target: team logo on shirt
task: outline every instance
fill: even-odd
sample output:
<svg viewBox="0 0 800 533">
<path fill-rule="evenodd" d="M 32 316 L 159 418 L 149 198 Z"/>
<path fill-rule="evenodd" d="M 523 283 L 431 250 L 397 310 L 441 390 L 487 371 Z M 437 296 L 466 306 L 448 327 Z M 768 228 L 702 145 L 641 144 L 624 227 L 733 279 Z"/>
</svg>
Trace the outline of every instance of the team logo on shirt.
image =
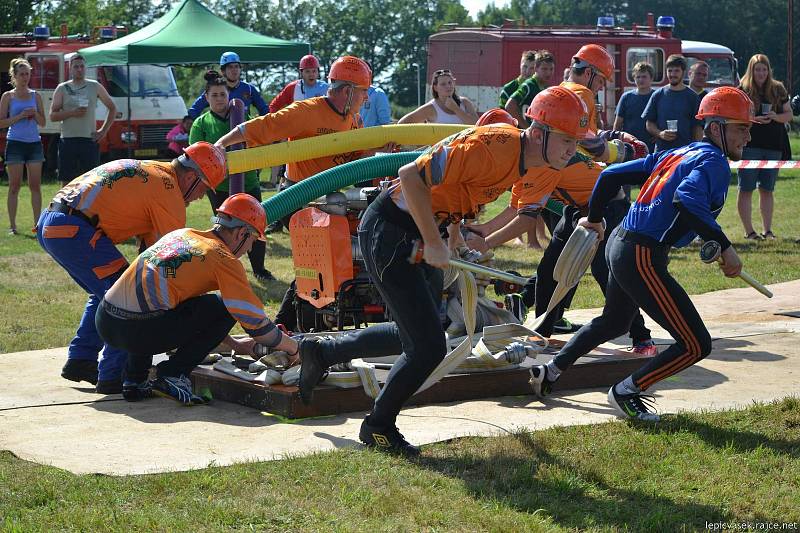
<svg viewBox="0 0 800 533">
<path fill-rule="evenodd" d="M 169 235 L 142 253 L 143 260 L 153 265 L 162 269 L 163 276 L 166 278 L 175 278 L 177 270 L 183 263 L 190 262 L 193 257 L 200 257 L 203 262 L 205 259 L 202 249 L 191 239 L 183 235 Z"/>
<path fill-rule="evenodd" d="M 123 178 L 141 178 L 143 183 L 147 182 L 149 178 L 148 174 L 142 167 L 140 161 L 124 159 L 110 162 L 99 167 L 94 171 L 101 179 L 101 186 L 107 187 L 112 190 L 114 184 L 119 180 Z"/>
</svg>

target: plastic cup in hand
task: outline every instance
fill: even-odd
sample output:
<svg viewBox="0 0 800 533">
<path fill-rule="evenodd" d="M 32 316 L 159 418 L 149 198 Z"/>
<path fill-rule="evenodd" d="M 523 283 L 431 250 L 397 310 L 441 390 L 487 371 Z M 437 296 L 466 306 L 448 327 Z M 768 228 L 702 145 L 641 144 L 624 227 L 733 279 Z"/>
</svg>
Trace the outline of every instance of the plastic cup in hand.
<svg viewBox="0 0 800 533">
<path fill-rule="evenodd" d="M 771 110 L 771 104 L 767 103 L 762 103 L 761 106 L 761 114 L 764 115 L 768 115 Z"/>
<path fill-rule="evenodd" d="M 668 131 L 677 132 L 678 128 L 678 120 L 667 120 L 667 129 Z"/>
<path fill-rule="evenodd" d="M 80 108 L 88 108 L 89 102 L 88 98 L 84 97 L 78 97 L 77 100 L 77 106 Z"/>
</svg>

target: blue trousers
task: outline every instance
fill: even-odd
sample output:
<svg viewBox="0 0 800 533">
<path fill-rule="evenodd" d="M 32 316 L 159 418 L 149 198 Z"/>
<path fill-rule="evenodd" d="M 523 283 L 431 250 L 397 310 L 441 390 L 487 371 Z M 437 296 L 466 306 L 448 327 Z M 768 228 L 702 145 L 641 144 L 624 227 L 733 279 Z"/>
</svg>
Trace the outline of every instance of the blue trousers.
<svg viewBox="0 0 800 533">
<path fill-rule="evenodd" d="M 88 223 L 77 216 L 44 210 L 39 218 L 37 238 L 42 247 L 89 295 L 78 329 L 68 348 L 68 358 L 97 361 L 99 353 L 103 351 L 98 363 L 98 380 L 119 380 L 128 357 L 126 352 L 104 344 L 96 329 L 95 318 L 98 305 L 106 292 L 121 275 L 127 265 L 126 260 L 110 239 Z"/>
</svg>

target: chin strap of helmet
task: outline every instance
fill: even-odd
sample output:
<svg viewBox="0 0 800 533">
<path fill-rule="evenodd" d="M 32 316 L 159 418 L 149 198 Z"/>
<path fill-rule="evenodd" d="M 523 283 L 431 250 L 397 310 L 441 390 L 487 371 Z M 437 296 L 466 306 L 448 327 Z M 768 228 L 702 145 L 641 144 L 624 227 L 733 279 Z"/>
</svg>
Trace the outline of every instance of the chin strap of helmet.
<svg viewBox="0 0 800 533">
<path fill-rule="evenodd" d="M 714 118 L 708 119 L 708 125 L 715 123 L 719 124 L 720 142 L 720 147 L 726 157 L 729 156 L 728 149 L 726 134 L 725 130 L 727 122 L 723 118 Z"/>
<path fill-rule="evenodd" d="M 245 235 L 240 241 L 236 247 L 232 251 L 233 255 L 236 256 L 243 247 L 249 237 L 248 233 L 246 231 Z"/>
<path fill-rule="evenodd" d="M 197 176 L 195 176 L 195 179 L 187 190 L 183 195 L 184 202 L 188 201 L 188 199 L 193 192 L 201 182 L 201 179 Z"/>
<path fill-rule="evenodd" d="M 543 161 L 549 166 L 551 166 L 547 153 L 550 139 L 550 129 L 547 125 L 539 123 L 534 120 L 533 122 L 534 126 L 542 132 L 542 138 L 541 153 Z"/>
</svg>

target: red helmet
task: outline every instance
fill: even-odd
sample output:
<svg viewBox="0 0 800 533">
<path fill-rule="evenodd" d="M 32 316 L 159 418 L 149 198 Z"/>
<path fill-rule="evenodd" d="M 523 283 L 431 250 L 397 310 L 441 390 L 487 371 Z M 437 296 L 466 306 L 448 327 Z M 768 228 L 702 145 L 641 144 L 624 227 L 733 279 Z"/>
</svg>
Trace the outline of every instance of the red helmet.
<svg viewBox="0 0 800 533">
<path fill-rule="evenodd" d="M 315 68 L 319 69 L 320 65 L 319 60 L 313 55 L 309 54 L 302 57 L 299 63 L 299 69 L 301 70 L 311 68 Z"/>
<path fill-rule="evenodd" d="M 216 212 L 228 215 L 232 219 L 236 219 L 234 223 L 218 216 L 213 219 L 214 222 L 226 227 L 238 227 L 243 225 L 256 232 L 259 240 L 265 240 L 266 218 L 266 213 L 260 202 L 254 197 L 245 193 L 235 193 L 224 200 Z"/>
<path fill-rule="evenodd" d="M 350 83 L 358 87 L 366 89 L 371 85 L 372 78 L 372 74 L 371 70 L 365 61 L 353 56 L 344 56 L 335 60 L 331 67 L 328 78 L 332 82 L 337 81 Z"/>
<path fill-rule="evenodd" d="M 595 44 L 589 44 L 580 48 L 576 55 L 573 58 L 573 67 L 581 68 L 588 66 L 592 67 L 607 80 L 613 80 L 614 64 L 614 60 L 610 53 L 602 46 Z"/>
<path fill-rule="evenodd" d="M 586 138 L 588 130 L 588 111 L 586 105 L 581 98 L 572 91 L 564 87 L 557 86 L 546 89 L 538 93 L 526 111 L 525 116 L 530 119 L 534 126 L 541 127 L 547 127 L 550 131 L 565 134 L 580 139 Z"/>
<path fill-rule="evenodd" d="M 720 119 L 728 123 L 756 123 L 754 115 L 754 105 L 746 93 L 737 88 L 725 86 L 717 88 L 708 93 L 701 101 L 698 112 L 696 116 L 697 119 Z"/>
<path fill-rule="evenodd" d="M 511 114 L 504 110 L 499 108 L 494 108 L 485 112 L 476 123 L 476 126 L 482 126 L 491 124 L 502 123 L 518 126 L 518 121 Z"/>
<path fill-rule="evenodd" d="M 208 188 L 215 189 L 225 179 L 226 171 L 226 158 L 224 150 L 213 145 L 205 141 L 199 141 L 185 148 L 184 153 L 178 157 L 178 161 L 184 166 L 196 170 L 201 180 Z"/>
</svg>

